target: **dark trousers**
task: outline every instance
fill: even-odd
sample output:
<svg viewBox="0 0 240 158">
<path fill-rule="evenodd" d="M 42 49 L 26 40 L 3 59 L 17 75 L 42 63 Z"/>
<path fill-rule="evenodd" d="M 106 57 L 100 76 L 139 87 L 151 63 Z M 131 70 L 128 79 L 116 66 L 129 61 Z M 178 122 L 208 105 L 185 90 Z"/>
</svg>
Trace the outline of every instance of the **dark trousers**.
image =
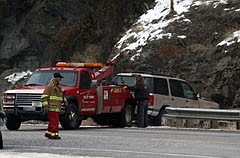
<svg viewBox="0 0 240 158">
<path fill-rule="evenodd" d="M 143 128 L 148 126 L 148 100 L 140 100 L 139 102 L 138 100 L 137 115 L 137 123 L 138 127 L 142 127 Z"/>
<path fill-rule="evenodd" d="M 48 116 L 50 120 L 50 121 L 48 125 L 48 129 L 47 130 L 52 133 L 57 134 L 58 134 L 59 130 L 59 112 L 54 112 L 50 111 L 48 112 Z"/>
</svg>

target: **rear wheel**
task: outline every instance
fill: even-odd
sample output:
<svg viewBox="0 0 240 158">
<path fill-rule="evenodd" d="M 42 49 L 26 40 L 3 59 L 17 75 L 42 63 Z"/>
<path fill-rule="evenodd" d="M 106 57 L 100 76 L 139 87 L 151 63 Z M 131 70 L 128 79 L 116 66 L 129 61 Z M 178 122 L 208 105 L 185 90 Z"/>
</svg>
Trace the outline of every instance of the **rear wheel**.
<svg viewBox="0 0 240 158">
<path fill-rule="evenodd" d="M 21 119 L 16 115 L 7 115 L 6 126 L 9 130 L 18 130 L 20 128 L 21 124 Z"/>
<path fill-rule="evenodd" d="M 130 127 L 132 126 L 133 114 L 132 106 L 130 104 L 126 104 L 122 112 L 121 113 L 120 120 L 121 118 L 120 127 L 127 127 L 125 126 Z"/>
<path fill-rule="evenodd" d="M 154 125 L 159 126 L 163 126 L 165 123 L 164 113 L 165 115 L 166 113 L 165 109 L 164 109 L 160 111 L 155 120 Z"/>
<path fill-rule="evenodd" d="M 71 103 L 67 108 L 65 114 L 61 115 L 60 120 L 61 126 L 65 129 L 75 129 L 79 128 L 80 124 L 81 126 L 82 118 L 81 120 L 78 114 L 78 111 L 77 106 L 73 103 Z"/>
</svg>

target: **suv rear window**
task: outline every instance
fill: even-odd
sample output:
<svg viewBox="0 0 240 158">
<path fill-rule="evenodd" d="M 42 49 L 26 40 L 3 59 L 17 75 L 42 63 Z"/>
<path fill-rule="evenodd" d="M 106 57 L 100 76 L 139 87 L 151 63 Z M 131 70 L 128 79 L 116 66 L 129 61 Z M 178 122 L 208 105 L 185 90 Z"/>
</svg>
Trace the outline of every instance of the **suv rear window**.
<svg viewBox="0 0 240 158">
<path fill-rule="evenodd" d="M 119 85 L 123 85 L 134 86 L 135 82 L 135 78 L 132 76 L 122 76 L 118 75 L 117 77 L 113 79 L 114 84 Z"/>
<path fill-rule="evenodd" d="M 170 79 L 170 81 L 169 79 L 170 85 L 172 96 L 179 97 L 185 98 L 184 97 L 183 90 L 181 84 L 181 82 L 179 81 Z"/>
<path fill-rule="evenodd" d="M 134 86 L 135 84 L 135 77 L 133 76 L 127 76 L 120 75 L 116 76 L 113 80 L 113 83 L 117 85 L 123 85 Z M 153 93 L 154 92 L 153 79 L 149 77 L 144 77 L 144 81 L 147 86 L 148 86 L 150 94 L 151 93 Z"/>
<path fill-rule="evenodd" d="M 149 90 L 150 93 L 154 93 L 164 95 L 169 95 L 167 80 L 165 79 L 153 77 L 145 77 L 143 76 L 145 83 L 148 86 Z M 113 80 L 115 84 L 119 85 L 123 85 L 134 86 L 135 82 L 135 77 L 133 76 L 127 76 L 119 75 Z"/>
<path fill-rule="evenodd" d="M 167 80 L 162 78 L 154 78 L 154 93 L 160 94 L 163 95 L 169 95 L 169 92 L 168 87 Z"/>
</svg>

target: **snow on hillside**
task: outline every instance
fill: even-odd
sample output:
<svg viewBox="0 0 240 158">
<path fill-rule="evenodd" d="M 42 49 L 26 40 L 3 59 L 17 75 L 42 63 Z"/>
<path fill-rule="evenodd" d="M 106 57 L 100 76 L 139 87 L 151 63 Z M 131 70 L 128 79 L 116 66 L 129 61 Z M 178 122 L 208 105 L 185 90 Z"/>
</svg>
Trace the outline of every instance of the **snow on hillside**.
<svg viewBox="0 0 240 158">
<path fill-rule="evenodd" d="M 170 0 L 156 0 L 156 6 L 148 11 L 144 15 L 140 16 L 137 22 L 133 24 L 132 28 L 127 31 L 123 37 L 119 40 L 115 46 L 117 48 L 122 52 L 128 52 L 131 50 L 136 50 L 137 52 L 141 52 L 143 46 L 144 46 L 150 41 L 161 39 L 164 37 L 172 38 L 173 32 L 167 32 L 169 33 L 164 32 L 164 28 L 168 26 L 168 25 L 176 20 L 189 23 L 191 26 L 191 20 L 184 17 L 183 13 L 188 12 L 191 7 L 197 8 L 198 6 L 205 5 L 212 5 L 213 8 L 217 7 L 220 4 L 227 4 L 227 0 L 203 0 L 205 1 L 199 0 L 174 0 L 174 9 L 176 13 L 171 19 L 166 18 L 170 12 Z M 236 30 L 216 46 L 222 46 L 226 45 L 228 46 L 236 42 L 240 42 L 240 30 Z M 32 73 L 27 71 L 28 72 L 23 72 L 15 73 L 4 78 L 10 83 L 14 84 L 23 77 L 27 74 Z M 240 12 L 240 8 L 225 8 L 224 11 L 231 10 L 238 12 Z M 178 35 L 177 38 L 187 38 L 187 35 Z M 132 56 L 131 60 L 134 60 L 135 57 L 141 55 L 138 53 Z M 116 59 L 120 54 L 118 54 L 112 59 Z"/>
<path fill-rule="evenodd" d="M 23 78 L 28 77 L 33 73 L 29 70 L 28 71 L 24 72 L 26 71 L 18 72 L 14 73 L 4 78 L 7 80 L 7 81 L 14 85 L 16 82 Z"/>
<path fill-rule="evenodd" d="M 228 37 L 226 37 L 228 38 L 224 40 L 217 45 L 217 46 L 221 46 L 226 45 L 228 46 L 236 42 L 236 41 L 239 42 L 240 42 L 240 30 L 234 32 Z"/>
<path fill-rule="evenodd" d="M 144 46 L 150 41 L 161 39 L 164 37 L 172 38 L 173 32 L 167 32 L 169 33 L 164 32 L 164 28 L 168 26 L 168 25 L 176 20 L 189 23 L 191 26 L 191 20 L 184 17 L 183 13 L 188 12 L 191 7 L 197 8 L 201 5 L 210 5 L 214 8 L 221 4 L 227 4 L 227 0 L 214 0 L 216 1 L 208 0 L 203 1 L 201 0 L 174 0 L 174 9 L 176 13 L 172 18 L 166 18 L 170 12 L 170 0 L 156 0 L 156 6 L 148 11 L 139 18 L 137 22 L 133 24 L 132 28 L 128 30 L 124 36 L 119 40 L 115 46 L 118 49 L 122 52 L 126 52 L 127 53 L 131 50 L 136 50 L 137 52 L 141 52 L 143 46 Z M 240 42 L 240 30 L 235 31 L 237 32 L 233 32 L 233 34 L 225 40 L 217 45 L 220 46 L 225 44 L 229 45 L 235 42 L 238 42 Z M 187 38 L 186 35 L 178 35 L 177 38 Z M 138 53 L 132 56 L 131 60 L 134 60 L 134 57 L 141 55 Z M 239 8 L 230 8 L 232 10 L 239 11 Z M 236 41 L 236 37 L 238 40 Z"/>
</svg>

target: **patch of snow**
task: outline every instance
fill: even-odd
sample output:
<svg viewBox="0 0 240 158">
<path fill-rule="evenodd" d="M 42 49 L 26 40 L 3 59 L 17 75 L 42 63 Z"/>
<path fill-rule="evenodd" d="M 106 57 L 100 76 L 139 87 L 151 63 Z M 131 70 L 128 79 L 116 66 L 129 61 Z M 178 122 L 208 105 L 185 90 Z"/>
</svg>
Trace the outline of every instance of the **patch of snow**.
<svg viewBox="0 0 240 158">
<path fill-rule="evenodd" d="M 226 11 L 233 10 L 235 8 L 233 7 L 231 8 L 225 8 L 224 11 Z"/>
<path fill-rule="evenodd" d="M 181 20 L 184 22 L 191 22 L 191 20 L 186 18 Z"/>
<path fill-rule="evenodd" d="M 170 23 L 175 21 L 176 20 L 185 19 L 184 15 L 180 15 L 181 13 L 186 12 L 187 12 L 190 7 L 190 4 L 192 4 L 192 0 L 186 0 L 179 2 L 175 2 L 174 8 L 177 13 L 172 19 L 168 19 L 164 18 L 170 13 L 169 5 L 170 7 L 169 0 L 156 0 L 157 4 L 156 5 L 153 9 L 148 10 L 147 13 L 143 14 L 139 19 L 133 26 L 134 29 L 131 29 L 127 31 L 125 37 L 124 35 L 116 45 L 116 47 L 122 51 L 126 51 L 130 50 L 141 49 L 142 46 L 146 45 L 148 40 L 149 41 L 156 40 L 168 36 L 166 37 L 170 37 L 173 35 L 170 33 L 164 33 L 163 35 L 163 28 L 167 27 Z M 125 43 L 128 43 L 130 39 L 134 42 L 127 44 Z M 189 19 L 185 20 L 185 21 L 189 22 Z M 158 22 L 153 22 L 156 21 Z"/>
<path fill-rule="evenodd" d="M 208 0 L 206 1 L 199 1 L 193 2 L 193 5 L 192 6 L 209 5 L 213 5 L 213 8 L 215 8 L 220 4 L 227 4 L 228 2 L 228 0 L 220 0 L 216 1 Z"/>
<path fill-rule="evenodd" d="M 240 10 L 240 9 L 237 9 L 234 11 L 239 12 Z"/>
<path fill-rule="evenodd" d="M 21 72 L 17 72 L 10 75 L 4 78 L 7 80 L 7 81 L 14 85 L 16 82 L 23 78 L 25 78 L 29 77 L 32 73 L 29 69 L 28 71 L 24 72 L 26 71 Z"/>
<path fill-rule="evenodd" d="M 228 46 L 237 42 L 240 42 L 240 30 L 233 32 L 229 37 L 218 44 L 217 45 L 217 46 L 221 46 L 226 45 Z"/>
<path fill-rule="evenodd" d="M 187 37 L 184 35 L 181 35 L 177 36 L 177 38 L 185 39 Z"/>
<path fill-rule="evenodd" d="M 134 57 L 135 58 L 140 56 L 140 53 L 138 53 L 134 55 L 129 59 L 132 61 L 134 61 Z"/>
<path fill-rule="evenodd" d="M 111 60 L 114 61 L 116 61 L 114 60 L 120 56 L 120 53 L 118 53 L 118 54 L 114 56 Z"/>
<path fill-rule="evenodd" d="M 93 158 L 93 157 L 85 156 L 80 156 L 64 155 L 55 154 L 43 153 L 27 153 L 11 152 L 2 152 L 1 150 L 0 157 L 7 158 L 34 158 L 32 157 L 37 158 L 54 158 L 52 157 L 57 158 Z M 95 158 L 100 158 L 101 157 L 94 157 Z M 101 158 L 104 158 L 102 156 Z"/>
<path fill-rule="evenodd" d="M 174 0 L 174 9 L 176 13 L 176 14 L 172 16 L 172 18 L 166 17 L 169 15 L 170 11 L 170 0 L 155 0 L 156 4 L 157 5 L 153 8 L 149 10 L 144 14 L 140 16 L 137 22 L 133 24 L 132 28 L 128 30 L 122 38 L 116 43 L 115 48 L 119 49 L 121 53 L 122 52 L 123 52 L 127 53 L 132 50 L 136 50 L 137 53 L 141 51 L 143 46 L 144 46 L 150 41 L 161 39 L 164 37 L 170 38 L 173 37 L 173 33 L 170 33 L 164 32 L 164 28 L 165 28 L 171 23 L 175 21 L 186 22 L 191 22 L 190 19 L 185 18 L 184 14 L 182 13 L 188 12 L 190 8 L 194 6 L 207 5 L 213 5 L 211 6 L 216 7 L 220 4 L 227 4 L 227 0 L 220 0 L 216 1 L 208 0 L 203 2 L 202 0 Z M 182 36 L 178 36 L 179 39 Z M 134 58 L 135 57 L 130 58 L 133 60 Z"/>
</svg>

